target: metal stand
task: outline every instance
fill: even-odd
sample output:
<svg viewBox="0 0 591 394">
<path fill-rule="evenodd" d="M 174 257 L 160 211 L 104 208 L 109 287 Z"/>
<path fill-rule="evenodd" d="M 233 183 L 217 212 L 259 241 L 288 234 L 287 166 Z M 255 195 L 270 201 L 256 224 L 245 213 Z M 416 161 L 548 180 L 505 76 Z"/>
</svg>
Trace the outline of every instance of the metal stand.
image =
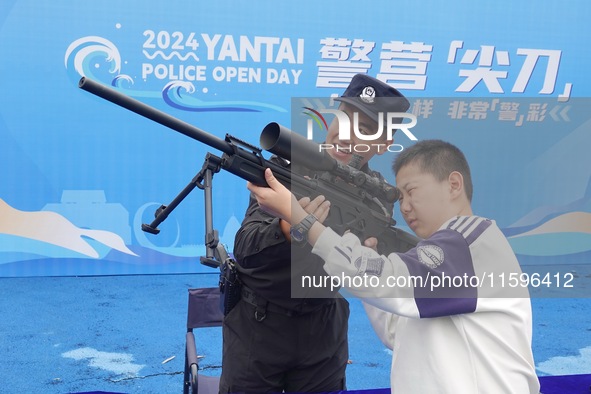
<svg viewBox="0 0 591 394">
<path fill-rule="evenodd" d="M 169 215 L 193 190 L 196 187 L 204 191 L 205 227 L 206 232 L 205 236 L 206 256 L 201 256 L 199 261 L 203 264 L 213 268 L 219 268 L 221 264 L 228 260 L 229 256 L 224 246 L 219 243 L 219 238 L 218 231 L 213 228 L 212 197 L 212 185 L 213 175 L 221 170 L 222 159 L 208 152 L 205 158 L 204 163 L 201 169 L 190 182 L 173 200 L 169 205 L 162 205 L 155 211 L 155 219 L 149 224 L 142 224 L 142 230 L 152 234 L 157 234 L 161 231 L 157 228 Z"/>
</svg>

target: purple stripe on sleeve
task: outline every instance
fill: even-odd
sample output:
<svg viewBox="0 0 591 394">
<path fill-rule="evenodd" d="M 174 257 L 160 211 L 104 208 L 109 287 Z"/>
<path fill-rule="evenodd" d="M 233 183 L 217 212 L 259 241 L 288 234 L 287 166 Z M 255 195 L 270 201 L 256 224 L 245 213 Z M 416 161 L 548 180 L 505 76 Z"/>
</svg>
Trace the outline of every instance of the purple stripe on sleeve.
<svg viewBox="0 0 591 394">
<path fill-rule="evenodd" d="M 476 309 L 477 298 L 474 297 L 462 298 L 453 297 L 455 298 L 416 298 L 415 301 L 419 310 L 421 318 L 429 318 L 447 316 L 474 312 Z"/>
<path fill-rule="evenodd" d="M 344 250 L 339 247 L 335 247 L 335 250 L 341 254 L 349 263 L 351 262 L 351 258 L 350 258 L 349 254 L 347 254 Z M 351 249 L 349 248 L 348 248 L 349 250 Z"/>
<path fill-rule="evenodd" d="M 464 223 L 472 217 L 469 216 L 464 216 L 466 217 L 461 217 L 461 220 L 452 228 L 453 227 L 448 227 L 451 229 L 456 230 L 460 228 L 460 227 L 464 225 Z"/>
<path fill-rule="evenodd" d="M 457 217 L 448 224 L 447 229 L 451 229 L 457 222 L 460 218 L 459 216 Z"/>
<path fill-rule="evenodd" d="M 466 241 L 468 245 L 471 245 L 485 230 L 489 228 L 493 221 L 486 219 L 479 223 L 473 231 L 466 236 Z"/>
<path fill-rule="evenodd" d="M 469 248 L 463 236 L 455 230 L 444 229 L 437 232 L 428 239 L 420 242 L 417 247 L 406 253 L 398 255 L 406 265 L 411 276 L 421 277 L 417 280 L 414 290 L 415 301 L 421 318 L 439 317 L 472 312 L 476 310 L 477 298 L 477 288 L 470 286 L 470 279 L 474 274 L 474 267 Z"/>
<path fill-rule="evenodd" d="M 468 223 L 464 225 L 461 231 L 460 232 L 463 235 L 465 235 L 466 231 L 472 227 L 477 221 L 482 220 L 481 218 L 477 217 L 472 217 Z M 458 230 L 459 231 L 459 227 Z"/>
</svg>

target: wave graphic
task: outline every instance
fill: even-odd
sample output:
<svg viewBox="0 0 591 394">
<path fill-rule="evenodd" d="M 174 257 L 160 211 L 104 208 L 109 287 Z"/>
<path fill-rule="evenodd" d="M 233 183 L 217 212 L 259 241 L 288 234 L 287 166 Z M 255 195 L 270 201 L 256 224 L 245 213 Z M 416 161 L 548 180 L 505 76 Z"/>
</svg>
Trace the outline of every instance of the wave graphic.
<svg viewBox="0 0 591 394">
<path fill-rule="evenodd" d="M 123 74 L 119 74 L 121 75 L 118 75 L 112 80 L 111 85 L 114 87 L 121 88 L 125 87 L 125 83 L 132 85 L 134 84 L 134 82 L 133 78 L 128 75 Z"/>
<path fill-rule="evenodd" d="M 12 239 L 13 242 L 0 242 L 0 252 L 31 252 L 41 255 L 47 255 L 53 257 L 65 256 L 72 257 L 72 252 L 83 257 L 100 258 L 104 249 L 110 248 L 134 256 L 138 256 L 126 246 L 123 240 L 119 235 L 109 231 L 79 228 L 63 216 L 55 212 L 47 211 L 41 211 L 27 212 L 18 210 L 7 204 L 4 200 L 0 199 L 0 215 L 3 219 L 0 223 L 0 234 L 6 240 Z M 19 245 L 31 245 L 31 240 L 40 246 L 48 246 L 37 248 L 33 251 L 19 248 Z M 51 252 L 46 254 L 43 249 Z"/>
<path fill-rule="evenodd" d="M 540 196 L 545 204 L 535 208 L 502 230 L 516 253 L 535 263 L 545 261 L 552 264 L 570 261 L 581 262 L 587 264 L 591 255 L 591 168 L 588 164 L 588 147 L 591 140 L 589 132 L 591 121 L 587 120 L 547 150 L 543 152 L 530 163 L 524 171 L 524 190 L 530 190 Z"/>
<path fill-rule="evenodd" d="M 171 256 L 182 257 L 197 257 L 206 255 L 206 248 L 204 244 L 183 245 L 179 245 L 180 233 L 180 227 L 178 222 L 176 222 L 176 239 L 168 246 L 158 246 L 151 242 L 145 232 L 141 231 L 135 231 L 135 237 L 141 247 Z M 229 245 L 234 245 L 234 237 L 240 227 L 240 223 L 235 216 L 231 216 L 224 228 L 219 240 L 227 249 Z M 161 204 L 154 202 L 150 202 L 141 206 L 136 213 L 133 220 L 133 229 L 140 229 L 147 210 L 158 208 Z M 145 258 L 144 254 L 141 255 Z"/>
<path fill-rule="evenodd" d="M 591 205 L 591 178 L 588 179 L 584 194 L 582 197 L 566 204 L 558 205 L 546 205 L 538 207 L 522 217 L 502 231 L 508 236 L 517 235 L 530 230 L 541 225 L 543 223 L 561 215 L 566 212 L 586 211 Z"/>
<path fill-rule="evenodd" d="M 157 246 L 153 244 L 143 231 L 136 231 L 135 236 L 139 244 L 143 247 L 168 255 L 180 257 L 196 257 L 205 255 L 205 245 L 185 245 L 179 246 L 178 244 L 180 237 L 180 228 L 178 222 L 176 224 L 176 238 L 170 246 Z M 141 228 L 143 215 L 145 211 L 150 208 L 158 208 L 161 204 L 155 202 L 151 202 L 145 204 L 139 208 L 134 217 L 133 222 L 133 228 L 137 229 Z"/>
<path fill-rule="evenodd" d="M 591 251 L 591 213 L 585 212 L 570 212 L 558 216 L 528 231 L 507 237 L 514 251 L 519 254 L 535 256 L 556 256 Z"/>
<path fill-rule="evenodd" d="M 171 52 L 168 56 L 164 54 L 164 52 L 159 50 L 150 55 L 146 50 L 143 50 L 143 52 L 144 56 L 150 60 L 152 60 L 159 56 L 161 57 L 165 60 L 169 60 L 174 57 L 177 57 L 179 60 L 184 61 L 191 57 L 196 61 L 199 61 L 199 59 L 195 53 L 191 52 L 189 53 L 184 56 L 179 53 L 180 52 L 175 51 Z"/>
<path fill-rule="evenodd" d="M 119 74 L 121 67 L 121 57 L 118 48 L 110 41 L 102 37 L 96 36 L 86 36 L 73 41 L 69 46 L 66 51 L 64 60 L 66 68 L 73 68 L 80 76 L 93 77 L 96 66 L 95 60 L 97 56 L 104 57 L 109 65 L 109 73 L 114 74 Z"/>
<path fill-rule="evenodd" d="M 198 112 L 216 112 L 221 111 L 244 112 L 261 112 L 265 110 L 270 110 L 280 112 L 287 112 L 284 108 L 266 103 L 251 101 L 211 101 L 207 102 L 191 96 L 191 94 L 195 93 L 196 89 L 192 82 L 182 81 L 171 81 L 165 85 L 162 91 L 162 96 L 165 102 L 172 107 L 185 111 Z"/>
</svg>

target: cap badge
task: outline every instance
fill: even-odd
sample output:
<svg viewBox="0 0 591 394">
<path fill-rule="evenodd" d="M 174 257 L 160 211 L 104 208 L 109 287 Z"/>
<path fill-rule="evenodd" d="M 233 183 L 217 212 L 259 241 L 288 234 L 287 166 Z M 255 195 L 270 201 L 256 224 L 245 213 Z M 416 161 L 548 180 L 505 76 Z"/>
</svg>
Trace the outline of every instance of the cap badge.
<svg viewBox="0 0 591 394">
<path fill-rule="evenodd" d="M 365 102 L 370 104 L 374 102 L 375 94 L 375 89 L 371 86 L 366 86 L 362 91 L 359 97 Z"/>
<path fill-rule="evenodd" d="M 372 104 L 376 95 L 376 90 L 372 87 L 374 86 L 368 86 L 364 87 L 359 96 L 359 98 L 369 104 Z"/>
</svg>

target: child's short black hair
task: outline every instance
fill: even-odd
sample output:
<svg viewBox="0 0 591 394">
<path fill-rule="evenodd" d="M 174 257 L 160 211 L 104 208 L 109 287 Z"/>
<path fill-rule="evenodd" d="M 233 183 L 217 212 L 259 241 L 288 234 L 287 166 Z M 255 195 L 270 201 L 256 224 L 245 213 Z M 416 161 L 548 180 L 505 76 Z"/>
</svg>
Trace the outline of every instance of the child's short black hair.
<svg viewBox="0 0 591 394">
<path fill-rule="evenodd" d="M 403 150 L 395 159 L 392 168 L 395 175 L 405 166 L 414 163 L 418 164 L 422 170 L 431 174 L 439 181 L 445 180 L 454 171 L 458 172 L 463 176 L 465 192 L 470 202 L 472 199 L 473 191 L 473 187 L 469 165 L 464 155 L 460 149 L 450 143 L 440 140 L 424 140 L 418 142 L 410 147 Z"/>
</svg>

